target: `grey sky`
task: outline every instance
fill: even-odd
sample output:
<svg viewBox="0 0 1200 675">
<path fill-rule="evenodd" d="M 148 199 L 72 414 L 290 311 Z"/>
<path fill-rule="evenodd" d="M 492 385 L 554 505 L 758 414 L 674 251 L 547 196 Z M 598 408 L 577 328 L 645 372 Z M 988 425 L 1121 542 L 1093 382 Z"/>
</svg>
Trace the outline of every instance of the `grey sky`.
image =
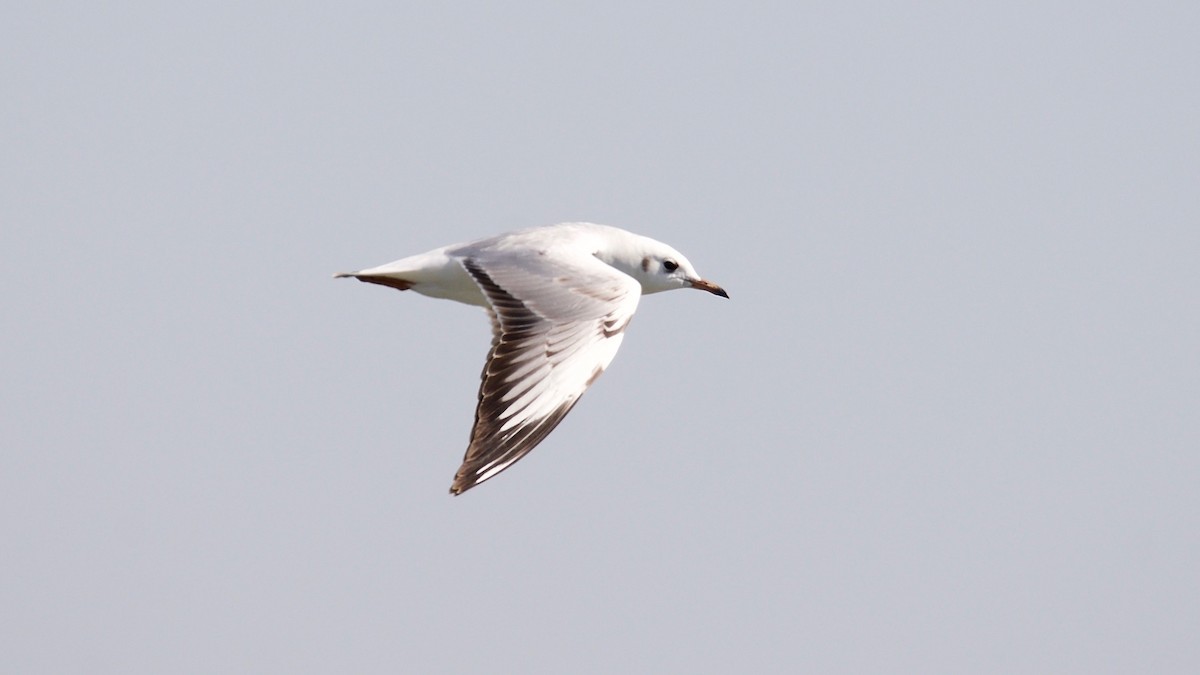
<svg viewBox="0 0 1200 675">
<path fill-rule="evenodd" d="M 1200 665 L 1200 312 L 1200 10 L 1195 3 L 1003 3 L 808 6 L 695 4 L 295 5 L 20 3 L 0 20 L 0 242 L 4 316 L 0 438 L 0 669 L 10 673 L 439 672 L 1187 673 Z M 614 224 L 671 243 L 733 298 L 678 292 L 645 298 L 612 367 L 547 441 L 512 470 L 458 499 L 445 494 L 466 444 L 489 325 L 475 309 L 330 278 L 330 274 L 513 228 L 569 220 Z"/>
</svg>

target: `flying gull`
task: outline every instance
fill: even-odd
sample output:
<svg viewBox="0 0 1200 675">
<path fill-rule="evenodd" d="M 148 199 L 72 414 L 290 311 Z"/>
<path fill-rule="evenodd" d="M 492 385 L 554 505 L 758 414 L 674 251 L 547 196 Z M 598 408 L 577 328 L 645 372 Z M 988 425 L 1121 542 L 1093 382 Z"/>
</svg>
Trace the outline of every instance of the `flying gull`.
<svg viewBox="0 0 1200 675">
<path fill-rule="evenodd" d="M 728 298 L 722 287 L 701 278 L 686 258 L 666 244 L 613 227 L 589 223 L 567 223 L 515 231 L 467 243 L 451 245 L 369 269 L 335 275 L 483 307 L 491 319 L 493 339 L 481 377 L 475 419 L 466 453 L 449 491 L 455 496 L 499 474 L 537 446 L 562 420 L 614 358 L 641 295 L 681 288 L 695 288 Z"/>
</svg>

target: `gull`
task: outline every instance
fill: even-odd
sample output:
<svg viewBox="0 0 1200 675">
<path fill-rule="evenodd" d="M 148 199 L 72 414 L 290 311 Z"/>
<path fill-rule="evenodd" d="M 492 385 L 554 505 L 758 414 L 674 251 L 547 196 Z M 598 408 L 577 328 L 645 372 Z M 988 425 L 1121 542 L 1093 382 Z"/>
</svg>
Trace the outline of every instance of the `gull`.
<svg viewBox="0 0 1200 675">
<path fill-rule="evenodd" d="M 485 308 L 491 321 L 493 339 L 481 376 L 475 419 L 464 458 L 449 490 L 455 496 L 501 473 L 536 447 L 562 420 L 614 358 L 641 295 L 682 288 L 700 289 L 728 299 L 724 289 L 700 277 L 686 257 L 664 243 L 614 227 L 590 223 L 564 223 L 514 231 L 462 244 L 451 245 L 375 267 L 334 275 Z"/>
</svg>

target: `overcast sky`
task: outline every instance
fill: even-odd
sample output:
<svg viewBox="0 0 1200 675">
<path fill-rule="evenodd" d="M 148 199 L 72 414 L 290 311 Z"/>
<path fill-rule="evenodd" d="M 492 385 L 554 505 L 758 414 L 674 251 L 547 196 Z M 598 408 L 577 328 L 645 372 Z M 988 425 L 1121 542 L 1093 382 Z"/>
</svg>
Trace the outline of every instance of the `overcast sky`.
<svg viewBox="0 0 1200 675">
<path fill-rule="evenodd" d="M 872 3 L 809 7 L 801 3 L 340 3 L 9 3 L 0 22 L 0 290 L 5 328 L 0 356 L 0 670 L 10 673 L 1195 673 L 1200 666 L 1200 11 L 1197 3 Z M 481 310 L 329 277 L 454 242 L 569 219 L 613 224 L 671 243 L 732 298 L 683 291 L 645 298 L 613 365 L 544 444 L 503 475 L 456 499 L 446 493 L 466 445 L 490 329 Z"/>
</svg>

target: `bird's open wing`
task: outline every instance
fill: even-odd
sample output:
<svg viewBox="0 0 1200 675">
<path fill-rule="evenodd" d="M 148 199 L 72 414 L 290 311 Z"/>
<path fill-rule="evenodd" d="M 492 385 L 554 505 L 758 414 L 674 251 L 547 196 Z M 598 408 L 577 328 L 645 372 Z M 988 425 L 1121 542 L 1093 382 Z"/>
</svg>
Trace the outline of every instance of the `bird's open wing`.
<svg viewBox="0 0 1200 675">
<path fill-rule="evenodd" d="M 469 445 L 450 490 L 457 495 L 503 471 L 533 449 L 559 424 L 585 391 L 613 359 L 640 299 L 641 287 L 636 280 L 588 254 L 572 257 L 548 256 L 533 250 L 519 254 L 467 256 L 460 261 L 489 300 L 494 339 L 482 374 L 477 411 Z"/>
</svg>

